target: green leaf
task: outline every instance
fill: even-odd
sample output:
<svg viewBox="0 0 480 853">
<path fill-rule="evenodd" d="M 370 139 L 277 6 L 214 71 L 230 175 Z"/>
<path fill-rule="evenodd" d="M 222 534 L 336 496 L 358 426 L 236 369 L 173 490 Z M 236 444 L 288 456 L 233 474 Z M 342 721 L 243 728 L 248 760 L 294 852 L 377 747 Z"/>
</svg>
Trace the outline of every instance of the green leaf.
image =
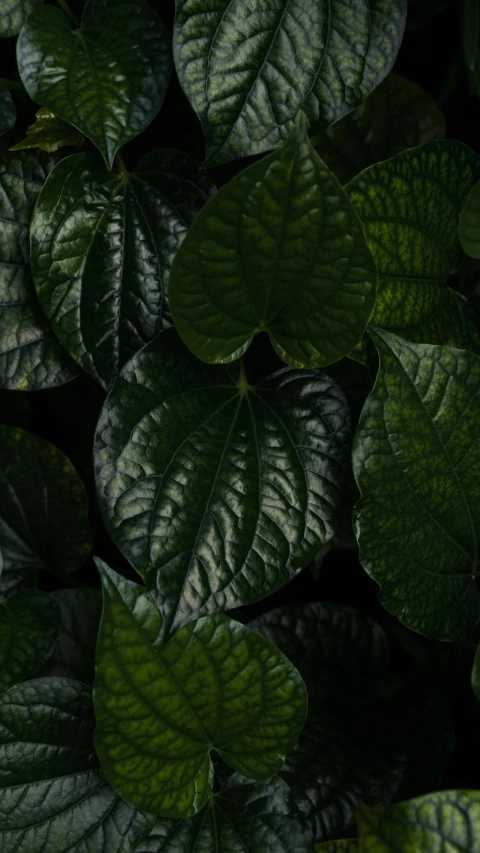
<svg viewBox="0 0 480 853">
<path fill-rule="evenodd" d="M 444 291 L 444 298 L 429 319 L 424 322 L 397 329 L 389 330 L 407 340 L 416 343 L 428 343 L 454 347 L 469 350 L 473 352 L 480 352 L 480 337 L 478 316 L 469 301 L 459 293 L 448 287 Z"/>
<path fill-rule="evenodd" d="M 480 259 L 480 180 L 471 190 L 466 200 L 460 216 L 459 227 L 459 237 L 462 248 L 466 254 L 473 258 Z"/>
<path fill-rule="evenodd" d="M 443 137 L 446 131 L 445 118 L 433 98 L 414 83 L 392 72 L 355 111 L 312 140 L 317 152 L 342 183 L 346 183 L 364 169 L 380 161 L 389 159 L 403 150 Z"/>
<path fill-rule="evenodd" d="M 278 778 L 263 782 L 251 782 L 234 773 L 218 793 L 212 795 L 204 811 L 194 817 L 180 821 L 170 820 L 159 821 L 145 840 L 140 843 L 134 853 L 195 853 L 211 851 L 218 853 L 278 853 L 283 850 L 292 853 L 312 853 L 312 837 L 295 806 L 287 785 Z"/>
<path fill-rule="evenodd" d="M 229 362 L 242 356 L 257 332 L 267 331 L 276 351 L 283 361 L 296 367 L 321 367 L 340 359 L 360 340 L 374 307 L 377 273 L 358 218 L 337 180 L 321 161 L 308 141 L 305 117 L 301 114 L 284 145 L 277 151 L 246 169 L 220 190 L 199 214 L 175 258 L 170 281 L 170 305 L 178 332 L 195 355 L 206 362 Z"/>
<path fill-rule="evenodd" d="M 328 4 L 312 0 L 274 0 L 263 7 L 254 6 L 246 0 L 220 0 L 214 4 L 205 4 L 204 0 L 177 0 L 174 39 L 175 63 L 180 82 L 202 123 L 206 138 L 208 165 L 216 165 L 234 159 L 264 152 L 277 146 L 286 138 L 299 111 L 304 109 L 313 128 L 328 127 L 359 105 L 380 82 L 392 67 L 402 39 L 406 13 L 406 0 L 367 0 L 354 4 L 333 0 Z"/>
<path fill-rule="evenodd" d="M 37 390 L 63 384 L 78 375 L 79 371 L 75 364 L 71 361 L 53 336 L 39 305 L 30 274 L 29 259 L 29 232 L 30 220 L 37 197 L 55 161 L 49 154 L 22 152 L 0 156 L 0 220 L 2 224 L 0 232 L 0 387 L 15 390 Z"/>
<path fill-rule="evenodd" d="M 160 817 L 191 817 L 207 803 L 212 791 L 213 767 L 210 755 L 212 748 L 234 769 L 250 778 L 268 779 L 279 771 L 296 741 L 307 711 L 307 694 L 302 679 L 291 663 L 274 647 L 253 631 L 221 614 L 200 619 L 181 629 L 164 646 L 162 617 L 153 600 L 144 588 L 121 577 L 101 562 L 96 561 L 102 577 L 104 608 L 97 647 L 94 698 L 96 722 L 95 743 L 103 771 L 113 788 L 123 799 Z"/>
<path fill-rule="evenodd" d="M 12 37 L 19 33 L 25 21 L 40 0 L 1 0 L 0 33 L 0 38 Z"/>
<path fill-rule="evenodd" d="M 358 853 L 358 840 L 355 838 L 348 838 L 320 843 L 315 846 L 315 853 Z"/>
<path fill-rule="evenodd" d="M 164 98 L 171 70 L 170 40 L 165 26 L 152 7 L 142 0 L 86 0 L 80 29 L 73 31 L 68 20 L 59 9 L 51 6 L 38 6 L 24 26 L 18 40 L 17 57 L 19 72 L 25 87 L 32 100 L 52 110 L 57 117 L 73 125 L 99 148 L 109 169 L 119 148 L 143 131 L 158 113 Z"/>
<path fill-rule="evenodd" d="M 464 143 L 448 140 L 437 140 L 399 154 L 389 160 L 370 167 L 347 184 L 346 190 L 364 226 L 367 240 L 380 273 L 380 282 L 375 309 L 371 322 L 383 328 L 401 329 L 427 322 L 444 301 L 447 278 L 455 269 L 459 260 L 458 219 L 466 197 L 479 174 L 480 160 Z"/>
<path fill-rule="evenodd" d="M 20 593 L 8 601 L 0 599 L 0 693 L 7 691 L 14 685 L 35 675 L 50 656 L 54 647 L 60 623 L 59 609 L 54 599 L 45 593 L 32 590 Z"/>
<path fill-rule="evenodd" d="M 91 535 L 88 520 L 88 507 L 84 486 L 70 461 L 56 448 L 45 440 L 14 427 L 0 426 L 0 549 L 3 556 L 3 571 L 0 576 L 0 594 L 7 594 L 19 587 L 35 585 L 37 569 L 44 568 L 61 574 L 71 572 L 84 562 L 91 549 Z"/>
<path fill-rule="evenodd" d="M 43 107 L 36 113 L 36 122 L 27 129 L 27 138 L 11 147 L 11 151 L 36 148 L 52 153 L 56 152 L 59 148 L 67 146 L 75 146 L 79 148 L 84 144 L 84 136 L 71 125 L 58 118 L 50 109 Z"/>
<path fill-rule="evenodd" d="M 153 152 L 144 159 L 133 173 L 120 175 L 108 172 L 100 158 L 92 153 L 75 154 L 61 161 L 52 172 L 39 196 L 31 226 L 32 271 L 39 299 L 59 341 L 75 361 L 105 388 L 110 386 L 123 363 L 171 322 L 167 294 L 168 277 L 174 256 L 196 214 L 213 191 L 213 185 L 188 155 L 166 150 Z"/>
<path fill-rule="evenodd" d="M 372 808 L 361 806 L 356 810 L 359 828 L 359 853 L 408 853 L 419 850 L 423 853 L 437 853 L 448 850 L 448 853 L 480 853 L 480 791 L 453 790 L 436 792 L 405 802 L 390 806 L 386 809 Z"/>
<path fill-rule="evenodd" d="M 284 369 L 251 388 L 242 374 L 237 382 L 226 368 L 204 366 L 184 348 L 173 329 L 162 333 L 128 363 L 117 379 L 100 415 L 95 442 L 95 460 L 98 500 L 107 529 L 116 544 L 154 592 L 169 632 L 198 616 L 225 610 L 263 598 L 290 580 L 344 524 L 344 514 L 350 511 L 350 431 L 348 407 L 342 392 L 332 380 L 318 373 Z"/>
<path fill-rule="evenodd" d="M 6 134 L 15 125 L 16 117 L 16 108 L 11 94 L 7 87 L 1 84 L 0 85 L 0 136 Z"/>
<path fill-rule="evenodd" d="M 154 821 L 152 817 L 139 812 L 116 796 L 105 782 L 92 743 L 94 720 L 90 689 L 70 679 L 48 678 L 25 682 L 0 697 L 0 847 L 3 853 L 100 853 L 132 853 L 141 837 L 148 834 Z"/>
<path fill-rule="evenodd" d="M 53 652 L 41 673 L 42 676 L 60 676 L 73 678 L 86 684 L 92 684 L 94 677 L 94 664 L 95 650 L 101 614 L 101 595 L 96 589 L 64 589 L 51 593 L 60 608 L 60 627 Z"/>
<path fill-rule="evenodd" d="M 471 353 L 451 348 L 409 343 L 376 328 L 374 338 L 380 357 L 380 367 L 375 387 L 364 407 L 354 441 L 353 462 L 355 475 L 362 497 L 356 508 L 356 526 L 362 565 L 381 587 L 381 601 L 384 607 L 408 627 L 426 636 L 442 640 L 459 641 L 480 620 L 480 598 L 475 582 L 478 558 L 476 531 L 480 518 L 480 491 L 475 469 L 480 453 L 480 443 L 477 438 L 480 413 L 480 359 Z"/>
</svg>

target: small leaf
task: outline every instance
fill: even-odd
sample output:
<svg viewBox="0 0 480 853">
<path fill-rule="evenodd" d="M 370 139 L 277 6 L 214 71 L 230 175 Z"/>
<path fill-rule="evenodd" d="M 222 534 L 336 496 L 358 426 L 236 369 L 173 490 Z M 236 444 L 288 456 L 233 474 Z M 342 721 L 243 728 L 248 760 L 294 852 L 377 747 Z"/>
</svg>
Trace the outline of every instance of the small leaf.
<svg viewBox="0 0 480 853">
<path fill-rule="evenodd" d="M 381 602 L 386 609 L 413 630 L 436 639 L 453 641 L 462 639 L 480 620 L 480 598 L 475 582 L 478 558 L 477 529 L 480 519 L 480 493 L 476 471 L 480 456 L 480 442 L 477 438 L 480 413 L 480 359 L 475 355 L 458 349 L 410 343 L 376 328 L 374 338 L 380 357 L 380 367 L 375 387 L 364 407 L 354 441 L 353 459 L 355 476 L 362 496 L 355 511 L 361 563 L 381 587 Z"/>
<path fill-rule="evenodd" d="M 64 589 L 53 592 L 52 596 L 58 604 L 60 612 L 60 628 L 53 652 L 41 673 L 42 676 L 60 676 L 73 678 L 86 684 L 92 684 L 94 677 L 94 658 L 101 613 L 101 594 L 95 589 Z"/>
<path fill-rule="evenodd" d="M 321 367 L 340 359 L 360 340 L 374 307 L 377 276 L 376 268 L 365 241 L 361 224 L 337 180 L 321 161 L 308 141 L 305 117 L 301 114 L 284 145 L 277 151 L 246 169 L 220 190 L 199 214 L 175 258 L 170 281 L 170 305 L 177 330 L 193 353 L 206 362 L 231 362 L 245 352 L 257 332 L 266 331 L 281 360 L 295 367 Z"/>
<path fill-rule="evenodd" d="M 359 105 L 380 82 L 392 67 L 402 39 L 406 13 L 406 0 L 364 0 L 355 4 L 332 0 L 328 5 L 314 0 L 274 0 L 263 7 L 254 6 L 247 0 L 220 0 L 213 5 L 199 0 L 177 0 L 174 39 L 175 63 L 180 82 L 202 123 L 206 137 L 208 165 L 213 166 L 237 158 L 262 153 L 279 145 L 286 138 L 299 111 L 304 109 L 313 128 L 328 127 Z"/>
<path fill-rule="evenodd" d="M 20 593 L 8 601 L 0 599 L 0 693 L 7 691 L 14 685 L 35 675 L 50 656 L 54 647 L 59 627 L 60 619 L 59 609 L 54 599 L 45 593 L 32 590 Z"/>
<path fill-rule="evenodd" d="M 253 388 L 242 376 L 237 382 L 226 368 L 207 367 L 188 353 L 173 329 L 162 333 L 127 364 L 115 382 L 100 417 L 95 442 L 95 465 L 99 505 L 110 536 L 155 593 L 168 633 L 200 615 L 226 610 L 263 598 L 289 581 L 344 524 L 344 516 L 350 513 L 350 432 L 348 406 L 340 389 L 332 380 L 318 373 L 283 369 Z"/>
<path fill-rule="evenodd" d="M 171 322 L 167 294 L 168 277 L 174 256 L 196 214 L 213 191 L 213 186 L 191 158 L 179 152 L 167 150 L 149 153 L 132 174 L 109 174 L 100 158 L 92 153 L 77 154 L 64 159 L 54 168 L 38 198 L 31 226 L 32 271 L 39 299 L 59 341 L 74 360 L 105 388 L 109 387 L 123 363 Z"/>
<path fill-rule="evenodd" d="M 18 34 L 27 18 L 40 0 L 1 0 L 0 33 L 0 38 L 5 38 L 14 36 Z"/>
<path fill-rule="evenodd" d="M 462 248 L 466 254 L 473 258 L 480 259 L 480 180 L 471 190 L 466 200 L 460 216 L 459 227 L 459 237 Z"/>
<path fill-rule="evenodd" d="M 358 853 L 358 840 L 355 838 L 347 839 L 343 839 L 319 843 L 315 847 L 315 853 Z"/>
<path fill-rule="evenodd" d="M 62 147 L 75 146 L 79 148 L 84 144 L 84 136 L 71 125 L 58 118 L 50 109 L 43 107 L 36 114 L 36 122 L 27 129 L 27 138 L 13 146 L 9 149 L 13 151 L 34 148 L 53 153 Z"/>
<path fill-rule="evenodd" d="M 279 651 L 253 631 L 221 614 L 200 619 L 181 629 L 164 646 L 162 618 L 153 600 L 144 588 L 125 579 L 97 560 L 102 579 L 104 607 L 97 648 L 94 699 L 96 720 L 95 743 L 103 771 L 113 788 L 123 799 L 160 817 L 187 817 L 195 815 L 207 803 L 212 791 L 213 766 L 210 754 L 213 748 L 233 768 L 247 777 L 258 779 L 270 778 L 280 770 L 288 753 L 293 747 L 304 722 L 307 709 L 307 695 L 301 676 Z"/>
<path fill-rule="evenodd" d="M 151 816 L 143 814 L 118 798 L 104 781 L 92 743 L 94 720 L 90 689 L 70 679 L 46 678 L 25 682 L 0 697 L 0 847 L 3 853 L 77 853 L 134 853 L 137 842 L 151 830 L 154 820 Z"/>
<path fill-rule="evenodd" d="M 15 125 L 16 117 L 16 108 L 11 94 L 7 87 L 1 84 L 0 85 L 0 136 L 5 134 Z"/>
<path fill-rule="evenodd" d="M 86 0 L 80 29 L 72 30 L 68 20 L 59 9 L 51 6 L 38 6 L 24 26 L 18 40 L 17 57 L 19 72 L 25 87 L 32 100 L 50 109 L 61 119 L 73 125 L 99 148 L 109 169 L 119 148 L 143 131 L 158 113 L 164 98 L 171 70 L 170 40 L 164 24 L 152 7 L 142 0 Z"/>
</svg>

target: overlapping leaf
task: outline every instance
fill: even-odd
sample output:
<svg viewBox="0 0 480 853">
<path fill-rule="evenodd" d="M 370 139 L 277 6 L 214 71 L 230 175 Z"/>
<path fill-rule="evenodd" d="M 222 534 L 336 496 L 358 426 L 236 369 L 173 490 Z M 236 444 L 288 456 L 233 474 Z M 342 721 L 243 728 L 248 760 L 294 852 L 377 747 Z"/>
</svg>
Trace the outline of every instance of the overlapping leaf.
<svg viewBox="0 0 480 853">
<path fill-rule="evenodd" d="M 94 660 L 97 637 L 101 614 L 101 594 L 95 589 L 62 589 L 52 593 L 52 597 L 58 605 L 60 612 L 60 624 L 58 636 L 52 654 L 40 675 L 57 676 L 73 678 L 86 684 L 92 684 L 94 676 Z"/>
<path fill-rule="evenodd" d="M 0 599 L 0 693 L 7 691 L 14 685 L 35 675 L 52 653 L 60 624 L 59 608 L 53 598 L 42 592 L 32 590 L 20 593 L 9 601 Z"/>
<path fill-rule="evenodd" d="M 466 200 L 460 216 L 459 227 L 459 236 L 461 245 L 466 254 L 476 259 L 480 258 L 480 181 L 471 190 Z"/>
<path fill-rule="evenodd" d="M 305 111 L 313 127 L 327 127 L 358 106 L 386 75 L 392 66 L 399 48 L 405 23 L 406 0 L 364 0 L 348 5 L 339 0 L 323 3 L 316 0 L 275 0 L 264 6 L 253 5 L 246 0 L 220 0 L 206 5 L 202 0 L 177 0 L 174 39 L 175 64 L 181 84 L 201 120 L 206 137 L 208 165 L 214 165 L 240 157 L 265 152 L 284 141 L 299 110 Z"/>
<path fill-rule="evenodd" d="M 14 126 L 16 119 L 16 110 L 14 102 L 10 92 L 4 85 L 0 84 L 0 136 L 6 133 Z"/>
<path fill-rule="evenodd" d="M 55 167 L 39 197 L 31 225 L 32 271 L 40 301 L 57 337 L 71 357 L 105 387 L 109 386 L 126 360 L 170 323 L 167 288 L 171 262 L 195 215 L 215 189 L 209 179 L 188 155 L 166 150 L 149 153 L 131 175 L 109 173 L 99 157 L 91 153 L 77 154 L 63 160 Z"/>
<path fill-rule="evenodd" d="M 28 128 L 26 138 L 9 149 L 15 151 L 33 148 L 37 148 L 50 153 L 56 152 L 59 148 L 73 146 L 80 148 L 85 140 L 83 134 L 70 125 L 60 119 L 48 108 L 44 107 L 37 111 L 35 123 Z"/>
<path fill-rule="evenodd" d="M 1 8 L 0 27 L 0 38 L 12 37 L 19 33 L 25 21 L 40 0 L 2 0 Z"/>
</svg>

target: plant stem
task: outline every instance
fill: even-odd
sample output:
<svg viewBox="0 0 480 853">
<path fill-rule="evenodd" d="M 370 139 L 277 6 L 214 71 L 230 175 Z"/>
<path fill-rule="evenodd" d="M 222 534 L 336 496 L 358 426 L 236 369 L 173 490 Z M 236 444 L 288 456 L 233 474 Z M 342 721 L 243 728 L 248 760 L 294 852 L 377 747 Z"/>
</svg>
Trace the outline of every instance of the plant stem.
<svg viewBox="0 0 480 853">
<path fill-rule="evenodd" d="M 69 18 L 76 27 L 80 27 L 81 23 L 79 18 L 76 15 L 70 8 L 68 5 L 67 0 L 56 0 L 59 6 Z"/>
<path fill-rule="evenodd" d="M 0 77 L 0 84 L 11 90 L 25 91 L 25 88 L 21 82 L 11 80 Z"/>
<path fill-rule="evenodd" d="M 128 177 L 129 173 L 126 167 L 122 156 L 120 152 L 115 155 L 114 164 L 117 169 L 119 173 L 122 177 Z"/>
</svg>

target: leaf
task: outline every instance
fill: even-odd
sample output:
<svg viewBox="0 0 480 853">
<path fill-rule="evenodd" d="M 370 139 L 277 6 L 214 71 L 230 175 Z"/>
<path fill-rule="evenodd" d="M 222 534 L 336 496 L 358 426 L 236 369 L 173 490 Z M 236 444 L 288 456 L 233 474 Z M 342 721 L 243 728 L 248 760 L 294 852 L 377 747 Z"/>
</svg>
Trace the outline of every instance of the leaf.
<svg viewBox="0 0 480 853">
<path fill-rule="evenodd" d="M 340 359 L 360 340 L 374 307 L 377 273 L 359 221 L 339 183 L 318 157 L 308 141 L 305 117 L 301 114 L 284 145 L 277 151 L 246 169 L 220 190 L 199 214 L 175 258 L 170 281 L 170 305 L 178 332 L 195 355 L 206 362 L 229 362 L 242 356 L 257 332 L 267 332 L 276 351 L 283 361 L 296 367 L 321 367 Z"/>
<path fill-rule="evenodd" d="M 206 138 L 208 166 L 213 166 L 233 159 L 262 153 L 279 145 L 286 138 L 299 111 L 304 109 L 313 128 L 326 128 L 358 106 L 381 81 L 392 67 L 402 39 L 406 13 L 406 0 L 369 0 L 347 5 L 339 0 L 331 0 L 329 5 L 313 0 L 274 0 L 265 7 L 258 7 L 245 0 L 223 0 L 207 5 L 201 0 L 177 0 L 174 39 L 174 58 L 181 85 L 201 120 Z"/>
<path fill-rule="evenodd" d="M 32 590 L 18 594 L 9 601 L 0 599 L 0 694 L 8 690 L 16 684 L 35 675 L 52 653 L 59 627 L 60 619 L 58 607 L 54 599 L 45 593 Z"/>
<path fill-rule="evenodd" d="M 92 589 L 63 589 L 52 592 L 52 597 L 56 600 L 60 611 L 60 628 L 53 652 L 46 665 L 41 672 L 42 676 L 59 676 L 73 678 L 85 684 L 92 684 L 94 677 L 94 662 L 95 650 L 101 614 L 101 597 L 99 591 Z"/>
<path fill-rule="evenodd" d="M 36 148 L 52 153 L 56 152 L 59 148 L 67 146 L 75 146 L 79 148 L 84 144 L 84 136 L 71 125 L 58 118 L 50 109 L 43 107 L 36 112 L 36 122 L 27 129 L 27 138 L 11 147 L 11 151 Z"/>
<path fill-rule="evenodd" d="M 76 154 L 61 161 L 54 169 L 40 194 L 31 224 L 32 272 L 40 301 L 59 341 L 75 361 L 105 388 L 109 387 L 125 361 L 171 322 L 167 294 L 168 279 L 173 258 L 190 224 L 213 190 L 213 185 L 188 155 L 166 150 L 150 153 L 131 174 L 110 174 L 98 156 L 92 153 Z"/>
<path fill-rule="evenodd" d="M 32 100 L 52 110 L 58 118 L 68 122 L 90 139 L 100 149 L 109 170 L 119 148 L 142 132 L 159 112 L 168 84 L 171 67 L 170 40 L 165 26 L 151 6 L 141 0 L 86 0 L 80 28 L 73 31 L 68 20 L 58 8 L 38 5 L 25 24 L 19 37 L 17 48 L 18 69 L 24 85 Z"/>
<path fill-rule="evenodd" d="M 358 853 L 358 841 L 355 837 L 350 839 L 346 838 L 317 844 L 315 847 L 315 853 Z"/>
<path fill-rule="evenodd" d="M 464 252 L 471 257 L 478 259 L 480 258 L 480 180 L 473 187 L 468 195 L 460 215 L 459 228 L 459 235 L 460 243 Z"/>
<path fill-rule="evenodd" d="M 422 323 L 398 329 L 390 330 L 407 340 L 416 343 L 429 343 L 469 350 L 476 353 L 480 352 L 480 337 L 478 317 L 471 304 L 466 298 L 459 293 L 448 287 L 444 289 L 444 296 L 442 301 L 428 320 Z"/>
<path fill-rule="evenodd" d="M 78 375 L 79 371 L 60 346 L 52 334 L 40 308 L 30 276 L 29 257 L 29 225 L 36 199 L 55 161 L 49 154 L 23 152 L 14 154 L 6 154 L 0 158 L 0 218 L 2 225 L 0 236 L 0 387 L 15 390 L 37 390 L 63 384 Z"/>
<path fill-rule="evenodd" d="M 3 853 L 100 853 L 133 853 L 137 842 L 151 830 L 153 818 L 138 811 L 118 798 L 104 781 L 92 743 L 94 720 L 90 689 L 70 679 L 48 678 L 25 682 L 0 697 L 0 846 Z"/>
<path fill-rule="evenodd" d="M 312 140 L 318 154 L 344 185 L 361 171 L 374 164 L 390 158 L 404 150 L 443 137 L 446 132 L 445 118 L 433 98 L 414 83 L 392 72 L 383 81 L 356 110 Z"/>
<path fill-rule="evenodd" d="M 480 511 L 480 494 L 475 471 L 480 449 L 476 436 L 479 415 L 480 363 L 478 356 L 458 349 L 409 343 L 376 328 L 374 338 L 380 357 L 380 367 L 375 387 L 364 407 L 354 441 L 353 460 L 355 476 L 362 496 L 354 512 L 362 565 L 381 587 L 380 599 L 386 610 L 411 629 L 435 639 L 453 641 L 462 639 L 480 620 L 480 598 L 475 583 L 478 555 L 476 532 Z"/>
<path fill-rule="evenodd" d="M 40 0 L 2 0 L 1 5 L 0 30 L 0 38 L 5 38 L 17 35 L 20 31 L 25 21 Z"/>
<path fill-rule="evenodd" d="M 359 829 L 359 853 L 394 853 L 420 850 L 424 853 L 439 853 L 447 849 L 449 853 L 463 853 L 467 850 L 471 853 L 480 853 L 480 791 L 440 791 L 405 802 L 390 806 L 386 809 L 370 808 L 361 805 L 357 810 Z"/>
<path fill-rule="evenodd" d="M 348 406 L 339 387 L 330 379 L 317 373 L 283 369 L 252 388 L 242 374 L 237 382 L 225 368 L 207 367 L 188 353 L 172 329 L 165 331 L 128 363 L 117 379 L 100 415 L 95 441 L 95 463 L 98 501 L 107 529 L 116 544 L 154 592 L 169 632 L 201 615 L 227 610 L 265 597 L 289 581 L 344 524 L 344 513 L 349 513 L 350 434 Z"/>
<path fill-rule="evenodd" d="M 0 136 L 6 134 L 15 125 L 16 119 L 16 110 L 14 102 L 10 92 L 4 85 L 0 84 Z"/>
<path fill-rule="evenodd" d="M 366 237 L 380 274 L 380 283 L 372 323 L 387 329 L 401 329 L 427 322 L 444 301 L 447 278 L 455 269 L 459 259 L 458 218 L 468 192 L 479 174 L 480 160 L 464 143 L 448 140 L 437 140 L 399 154 L 390 160 L 370 167 L 347 184 L 346 191 L 364 225 Z"/>
<path fill-rule="evenodd" d="M 268 779 L 279 771 L 297 738 L 307 712 L 307 695 L 302 679 L 289 661 L 274 647 L 254 632 L 221 614 L 200 619 L 181 629 L 164 646 L 162 618 L 153 600 L 144 588 L 125 579 L 97 560 L 102 579 L 104 606 L 97 648 L 94 699 L 96 721 L 95 744 L 102 768 L 113 789 L 124 799 L 160 817 L 191 817 L 207 803 L 212 791 L 213 766 L 210 754 L 212 748 L 234 769 L 250 778 Z"/>
<path fill-rule="evenodd" d="M 3 571 L 0 575 L 0 594 L 7 595 L 19 587 L 35 585 L 37 569 L 46 568 L 62 574 L 72 572 L 84 562 L 91 549 L 91 535 L 88 520 L 87 498 L 83 484 L 70 461 L 56 448 L 45 440 L 14 427 L 0 425 L 0 550 L 3 555 Z"/>
<path fill-rule="evenodd" d="M 194 853 L 198 851 L 215 851 L 219 853 L 278 853 L 283 850 L 292 853 L 312 853 L 312 838 L 295 806 L 287 785 L 277 777 L 265 782 L 251 782 L 234 773 L 218 794 L 213 794 L 204 811 L 194 817 L 182 821 L 166 820 L 157 823 L 146 840 L 140 843 L 135 853 Z"/>
</svg>

